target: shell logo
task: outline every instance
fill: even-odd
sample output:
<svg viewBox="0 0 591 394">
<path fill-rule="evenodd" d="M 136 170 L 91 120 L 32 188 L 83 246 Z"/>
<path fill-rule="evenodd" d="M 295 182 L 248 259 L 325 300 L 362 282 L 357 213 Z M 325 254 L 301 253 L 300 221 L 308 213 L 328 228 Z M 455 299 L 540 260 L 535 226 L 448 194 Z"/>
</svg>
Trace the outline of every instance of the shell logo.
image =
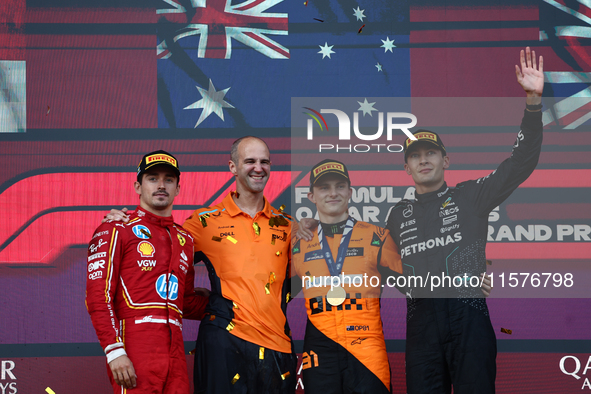
<svg viewBox="0 0 591 394">
<path fill-rule="evenodd" d="M 146 241 L 142 241 L 138 244 L 137 249 L 138 253 L 139 252 L 142 257 L 153 257 L 155 252 L 155 248 L 154 247 L 150 242 Z"/>
</svg>

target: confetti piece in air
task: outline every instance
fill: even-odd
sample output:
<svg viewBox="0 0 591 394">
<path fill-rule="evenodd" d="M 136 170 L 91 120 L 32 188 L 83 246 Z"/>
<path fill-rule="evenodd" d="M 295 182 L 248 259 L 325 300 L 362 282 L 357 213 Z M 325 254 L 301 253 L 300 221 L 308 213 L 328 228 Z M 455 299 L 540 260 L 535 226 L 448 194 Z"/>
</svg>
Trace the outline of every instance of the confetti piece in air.
<svg viewBox="0 0 591 394">
<path fill-rule="evenodd" d="M 258 237 L 260 234 L 260 227 L 257 222 L 254 222 L 253 225 L 254 231 L 255 229 L 255 233 Z"/>
<path fill-rule="evenodd" d="M 316 18 L 312 18 L 315 20 L 320 22 L 324 22 L 325 21 Z"/>
<path fill-rule="evenodd" d="M 486 264 L 488 265 L 492 265 L 492 260 L 486 260 Z"/>
<path fill-rule="evenodd" d="M 260 360 L 264 360 L 265 347 L 264 349 L 264 347 L 260 347 L 259 350 L 259 358 Z"/>
<path fill-rule="evenodd" d="M 55 392 L 50 388 L 48 387 L 44 390 L 49 394 L 55 394 Z"/>
<path fill-rule="evenodd" d="M 233 377 L 233 378 L 231 382 L 233 386 L 238 380 L 239 380 L 240 376 L 238 373 Z"/>
<path fill-rule="evenodd" d="M 289 303 L 291 299 L 291 294 L 289 291 L 286 296 L 286 303 Z"/>
<path fill-rule="evenodd" d="M 192 349 L 194 350 L 189 351 L 189 355 L 194 355 L 196 350 L 197 349 Z"/>
<path fill-rule="evenodd" d="M 234 302 L 233 303 L 233 308 L 238 309 L 239 309 L 238 305 Z"/>
<path fill-rule="evenodd" d="M 266 295 L 270 295 L 271 294 L 269 289 L 270 285 L 269 283 L 266 283 L 264 289 L 265 287 L 265 291 Z"/>
<path fill-rule="evenodd" d="M 217 242 L 221 242 L 222 240 L 222 238 L 216 236 L 212 236 L 212 240 Z"/>
<path fill-rule="evenodd" d="M 279 212 L 282 213 L 283 213 L 283 212 L 285 208 L 285 206 L 286 205 L 282 204 L 279 209 Z"/>
<path fill-rule="evenodd" d="M 235 323 L 231 322 L 230 322 L 227 327 L 226 326 L 227 331 L 231 331 L 235 326 Z"/>
<path fill-rule="evenodd" d="M 272 284 L 276 281 L 276 275 L 273 271 L 272 273 L 271 271 L 269 279 L 269 283 Z"/>
<path fill-rule="evenodd" d="M 364 23 L 361 27 L 362 28 L 359 28 L 358 33 L 359 35 L 362 31 L 363 27 L 365 27 L 365 25 Z"/>
<path fill-rule="evenodd" d="M 233 243 L 234 244 L 236 244 L 238 241 L 234 238 L 231 236 L 227 236 L 226 239 L 227 239 Z"/>
<path fill-rule="evenodd" d="M 305 1 L 304 4 L 306 7 L 308 5 L 308 1 Z"/>
<path fill-rule="evenodd" d="M 511 335 L 512 334 L 512 330 L 507 329 L 503 328 L 501 328 L 501 332 L 504 333 Z"/>
<path fill-rule="evenodd" d="M 281 251 L 277 251 L 276 254 L 277 256 L 281 256 L 282 252 Z"/>
<path fill-rule="evenodd" d="M 281 375 L 282 380 L 284 380 L 288 377 L 290 376 L 290 372 L 289 371 Z"/>
<path fill-rule="evenodd" d="M 50 112 L 50 106 L 47 106 L 47 110 L 46 117 Z M 50 390 L 52 389 L 47 388 Z"/>
</svg>

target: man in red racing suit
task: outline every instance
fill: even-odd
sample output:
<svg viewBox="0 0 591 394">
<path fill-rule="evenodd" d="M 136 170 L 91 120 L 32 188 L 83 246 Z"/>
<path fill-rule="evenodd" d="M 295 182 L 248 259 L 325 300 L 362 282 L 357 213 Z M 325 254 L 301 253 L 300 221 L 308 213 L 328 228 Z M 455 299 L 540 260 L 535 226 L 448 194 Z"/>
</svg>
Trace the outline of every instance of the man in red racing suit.
<svg viewBox="0 0 591 394">
<path fill-rule="evenodd" d="M 107 357 L 108 373 L 115 393 L 125 393 L 132 388 L 134 393 L 189 393 L 189 383 L 182 334 L 182 318 L 202 319 L 208 297 L 198 296 L 194 293 L 193 240 L 189 233 L 175 223 L 171 214 L 173 201 L 179 190 L 178 181 L 180 175 L 175 157 L 165 152 L 160 151 L 145 155 L 138 169 L 138 181 L 134 185 L 140 197 L 140 205 L 127 223 L 106 222 L 97 228 L 88 248 L 88 259 L 86 300 L 87 308 L 101 345 Z"/>
</svg>

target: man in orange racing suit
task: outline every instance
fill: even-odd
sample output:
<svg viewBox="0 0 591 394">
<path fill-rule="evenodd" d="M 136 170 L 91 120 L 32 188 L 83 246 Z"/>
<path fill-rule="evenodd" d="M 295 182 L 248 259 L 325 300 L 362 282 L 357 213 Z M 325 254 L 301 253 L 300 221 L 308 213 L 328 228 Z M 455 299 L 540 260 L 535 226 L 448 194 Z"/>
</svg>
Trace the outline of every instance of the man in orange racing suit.
<svg viewBox="0 0 591 394">
<path fill-rule="evenodd" d="M 402 270 L 401 261 L 397 248 L 387 230 L 365 222 L 357 221 L 348 215 L 348 202 L 352 193 L 348 171 L 344 164 L 335 160 L 326 159 L 314 166 L 310 174 L 310 192 L 307 197 L 317 206 L 320 223 L 311 241 L 292 239 L 292 251 L 293 275 L 302 283 L 308 317 L 304 341 L 303 366 L 304 386 L 307 394 L 354 393 L 387 393 L 391 392 L 390 370 L 380 315 L 381 276 L 401 274 Z"/>
<path fill-rule="evenodd" d="M 126 393 L 129 388 L 138 394 L 147 393 L 188 394 L 190 389 L 182 333 L 182 318 L 201 319 L 208 299 L 194 294 L 193 240 L 190 234 L 174 222 L 172 212 L 174 198 L 178 195 L 180 173 L 176 158 L 165 151 L 155 151 L 144 156 L 138 167 L 137 180 L 133 186 L 140 197 L 140 204 L 127 223 L 106 222 L 98 227 L 89 245 L 88 256 L 86 304 L 101 345 L 105 352 L 108 366 L 107 371 L 115 393 Z"/>
</svg>

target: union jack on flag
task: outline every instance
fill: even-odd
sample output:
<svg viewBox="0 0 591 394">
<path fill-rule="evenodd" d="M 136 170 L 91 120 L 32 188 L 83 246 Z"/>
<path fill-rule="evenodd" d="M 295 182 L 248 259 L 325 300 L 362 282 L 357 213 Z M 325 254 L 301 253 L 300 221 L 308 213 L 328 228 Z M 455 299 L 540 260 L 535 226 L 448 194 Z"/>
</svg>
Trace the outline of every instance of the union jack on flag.
<svg viewBox="0 0 591 394">
<path fill-rule="evenodd" d="M 232 0 L 189 0 L 192 8 L 188 9 L 178 0 L 161 0 L 170 6 L 158 9 L 157 14 L 163 16 L 167 22 L 178 24 L 179 28 L 174 31 L 172 39 L 174 43 L 183 38 L 195 35 L 200 35 L 197 51 L 198 58 L 215 58 L 230 59 L 232 51 L 232 38 L 273 59 L 288 59 L 290 54 L 288 49 L 275 41 L 270 39 L 265 35 L 288 35 L 288 14 L 266 13 L 268 9 L 284 0 L 248 0 L 238 4 L 232 5 Z M 166 59 L 172 56 L 169 39 L 165 38 L 157 45 L 157 55 L 159 59 Z"/>
</svg>

